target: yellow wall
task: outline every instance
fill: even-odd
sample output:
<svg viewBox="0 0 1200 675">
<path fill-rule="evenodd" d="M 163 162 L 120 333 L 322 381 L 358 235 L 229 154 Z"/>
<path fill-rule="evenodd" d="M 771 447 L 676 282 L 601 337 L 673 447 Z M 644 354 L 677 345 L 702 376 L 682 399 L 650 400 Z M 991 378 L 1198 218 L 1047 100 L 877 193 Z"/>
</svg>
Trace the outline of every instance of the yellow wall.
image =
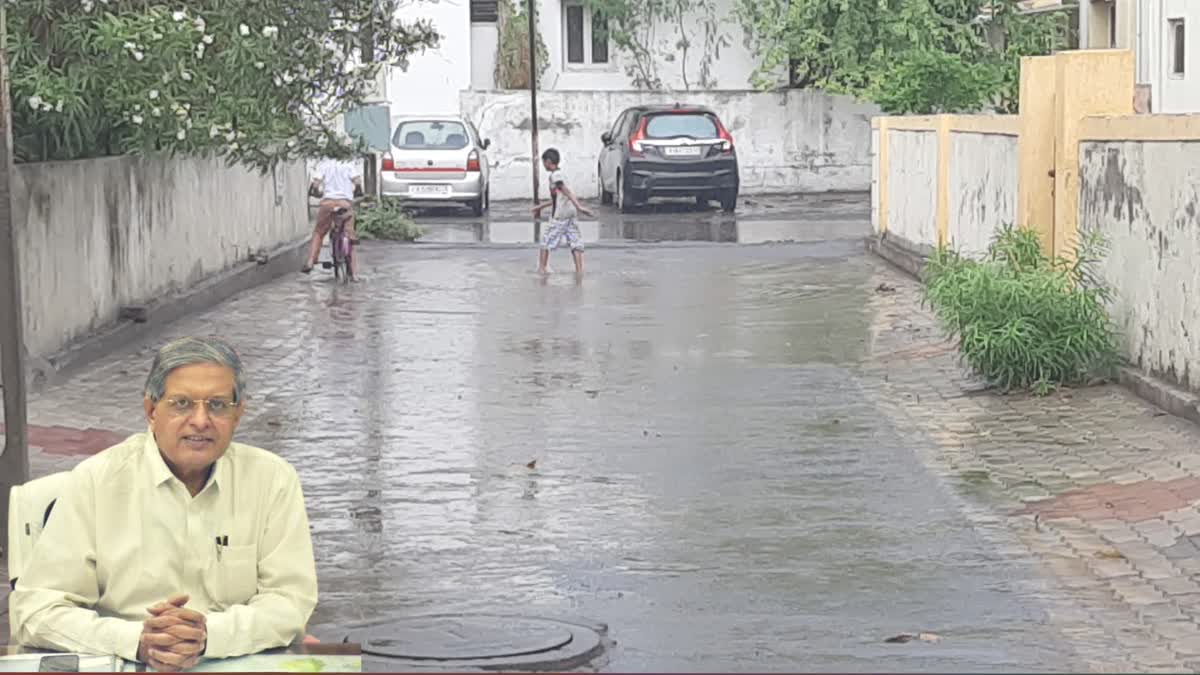
<svg viewBox="0 0 1200 675">
<path fill-rule="evenodd" d="M 889 196 L 887 182 L 888 166 L 906 159 L 889 152 L 888 134 L 894 131 L 936 131 L 939 141 L 936 175 L 930 175 L 930 189 L 935 191 L 937 242 L 914 242 L 923 245 L 938 245 L 947 242 L 950 179 L 949 138 L 954 131 L 1018 135 L 1017 226 L 1038 230 L 1047 252 L 1068 256 L 1073 248 L 1078 228 L 1079 196 L 1079 141 L 1097 137 L 1128 137 L 1132 139 L 1181 139 L 1200 132 L 1200 117 L 1134 115 L 1135 62 L 1132 50 L 1072 50 L 1051 56 L 1022 59 L 1019 116 L 981 116 L 953 115 L 874 118 L 873 123 L 879 137 L 878 218 L 880 232 L 887 232 Z"/>
</svg>

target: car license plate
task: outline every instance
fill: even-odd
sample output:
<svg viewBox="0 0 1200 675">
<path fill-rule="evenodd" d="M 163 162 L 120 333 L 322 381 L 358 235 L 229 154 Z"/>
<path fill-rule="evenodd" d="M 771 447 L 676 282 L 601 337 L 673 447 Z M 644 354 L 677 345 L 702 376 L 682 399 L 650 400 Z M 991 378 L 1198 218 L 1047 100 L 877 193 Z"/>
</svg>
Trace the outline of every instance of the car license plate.
<svg viewBox="0 0 1200 675">
<path fill-rule="evenodd" d="M 663 147 L 664 155 L 671 157 L 698 157 L 700 154 L 700 148 L 693 146 L 667 146 Z"/>
<path fill-rule="evenodd" d="M 444 185 L 413 185 L 409 187 L 409 194 L 413 195 L 432 196 L 446 196 L 450 194 L 450 186 Z"/>
</svg>

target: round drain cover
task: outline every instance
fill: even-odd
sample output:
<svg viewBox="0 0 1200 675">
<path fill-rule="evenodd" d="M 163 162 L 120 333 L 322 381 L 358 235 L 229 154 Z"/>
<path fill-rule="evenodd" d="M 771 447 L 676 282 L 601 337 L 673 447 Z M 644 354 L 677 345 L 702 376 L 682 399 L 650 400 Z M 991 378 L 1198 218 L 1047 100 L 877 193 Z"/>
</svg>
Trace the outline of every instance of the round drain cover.
<svg viewBox="0 0 1200 675">
<path fill-rule="evenodd" d="M 361 648 L 364 653 L 399 659 L 453 661 L 501 658 L 537 654 L 561 649 L 573 640 L 572 632 L 564 624 L 545 620 L 510 617 L 438 617 L 396 621 L 381 626 L 372 626 L 367 637 L 361 640 Z"/>
</svg>

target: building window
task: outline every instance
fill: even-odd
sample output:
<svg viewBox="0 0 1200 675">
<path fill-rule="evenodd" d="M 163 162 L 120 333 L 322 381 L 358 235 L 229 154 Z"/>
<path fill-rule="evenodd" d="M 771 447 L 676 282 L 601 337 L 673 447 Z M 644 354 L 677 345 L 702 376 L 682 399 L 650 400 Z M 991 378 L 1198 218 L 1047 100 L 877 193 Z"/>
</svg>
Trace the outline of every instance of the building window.
<svg viewBox="0 0 1200 675">
<path fill-rule="evenodd" d="M 1181 76 L 1185 75 L 1186 69 L 1186 40 L 1185 23 L 1183 19 L 1173 19 L 1169 21 L 1170 34 L 1171 64 L 1171 74 L 1175 76 Z"/>
<path fill-rule="evenodd" d="M 470 0 L 469 10 L 470 14 L 470 21 L 473 23 L 498 23 L 498 0 Z"/>
<path fill-rule="evenodd" d="M 608 22 L 599 11 L 589 11 L 584 5 L 577 2 L 569 1 L 564 3 L 563 22 L 564 39 L 567 65 L 574 66 L 605 65 L 609 63 L 609 49 Z"/>
<path fill-rule="evenodd" d="M 1109 47 L 1114 49 L 1118 47 L 1118 37 L 1117 22 L 1118 18 L 1116 2 L 1110 4 L 1108 9 Z"/>
</svg>

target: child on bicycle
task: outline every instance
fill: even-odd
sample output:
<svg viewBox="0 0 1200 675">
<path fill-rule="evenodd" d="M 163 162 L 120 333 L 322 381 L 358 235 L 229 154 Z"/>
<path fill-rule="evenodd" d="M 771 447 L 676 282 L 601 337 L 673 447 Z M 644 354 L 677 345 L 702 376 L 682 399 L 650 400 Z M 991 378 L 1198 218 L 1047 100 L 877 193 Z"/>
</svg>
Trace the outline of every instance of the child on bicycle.
<svg viewBox="0 0 1200 675">
<path fill-rule="evenodd" d="M 550 201 L 536 206 L 532 211 L 535 216 L 539 216 L 546 208 L 551 208 L 551 220 L 543 235 L 539 254 L 538 273 L 548 274 L 548 261 L 550 252 L 565 242 L 570 248 L 574 260 L 576 275 L 583 276 L 583 253 L 584 249 L 577 222 L 578 213 L 591 217 L 593 213 L 582 206 L 572 190 L 567 186 L 565 177 L 560 170 L 561 155 L 555 148 L 549 148 L 542 155 L 543 166 L 549 174 L 548 178 Z"/>
</svg>

